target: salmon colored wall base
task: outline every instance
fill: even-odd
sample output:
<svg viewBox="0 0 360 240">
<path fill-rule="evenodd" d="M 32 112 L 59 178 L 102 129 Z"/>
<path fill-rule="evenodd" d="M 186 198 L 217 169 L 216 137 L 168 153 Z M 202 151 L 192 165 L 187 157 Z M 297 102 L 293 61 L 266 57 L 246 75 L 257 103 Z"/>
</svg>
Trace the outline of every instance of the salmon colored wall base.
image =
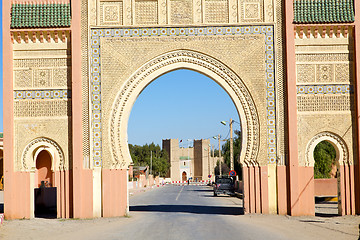
<svg viewBox="0 0 360 240">
<path fill-rule="evenodd" d="M 314 188 L 314 172 L 313 167 L 300 167 L 298 168 L 299 174 L 299 195 L 298 199 L 300 206 L 301 211 L 300 214 L 303 215 L 307 215 L 314 216 L 315 214 L 315 209 Z"/>
<path fill-rule="evenodd" d="M 92 170 L 88 169 L 84 169 L 86 170 L 82 170 L 82 174 L 81 185 L 82 183 L 81 190 L 81 214 L 79 218 L 92 218 L 93 216 L 93 185 L 92 187 L 93 174 Z M 75 185 L 78 183 L 74 182 L 73 184 Z M 74 211 L 76 210 L 75 208 Z"/>
<path fill-rule="evenodd" d="M 265 214 L 269 213 L 268 187 L 268 182 L 267 180 L 268 176 L 268 172 L 267 166 L 257 167 L 259 166 L 248 166 L 250 167 L 245 166 L 243 169 L 243 177 L 244 189 L 243 193 L 244 199 L 244 213 L 263 213 Z"/>
<path fill-rule="evenodd" d="M 102 217 L 110 217 L 123 216 L 126 214 L 127 204 L 127 170 L 121 170 L 115 169 L 111 170 L 107 169 L 102 169 L 102 184 L 103 189 L 102 196 L 103 201 L 102 212 Z"/>
<path fill-rule="evenodd" d="M 337 196 L 338 192 L 337 183 L 337 179 L 335 178 L 330 178 L 328 179 L 314 179 L 314 190 L 315 196 Z"/>
<path fill-rule="evenodd" d="M 340 166 L 340 191 L 341 195 L 339 198 L 341 209 L 339 212 L 340 215 L 355 215 L 356 210 L 355 207 L 355 189 L 354 184 L 355 186 L 354 177 L 354 170 L 355 170 L 353 165 L 344 165 Z"/>
<path fill-rule="evenodd" d="M 245 214 L 249 213 L 250 206 L 249 201 L 250 196 L 249 193 L 249 181 L 248 166 L 247 168 L 246 166 L 242 168 L 243 175 L 243 204 L 244 212 Z"/>
<path fill-rule="evenodd" d="M 7 188 L 5 181 L 4 198 L 4 210 L 6 219 L 23 219 L 21 218 L 30 219 L 30 173 L 26 172 L 16 172 L 6 176 L 6 181 L 12 181 L 12 188 Z"/>
<path fill-rule="evenodd" d="M 13 186 L 17 186 L 16 187 L 5 189 L 4 196 L 4 210 L 6 219 L 20 219 L 24 218 L 27 219 L 31 218 L 33 214 L 30 212 L 35 209 L 30 207 L 34 204 L 32 199 L 31 194 L 34 194 L 34 188 L 37 188 L 39 186 L 31 186 L 31 182 L 36 182 L 31 180 L 31 174 L 28 172 L 16 172 L 11 174 L 11 178 L 7 176 L 7 181 L 12 181 Z M 58 171 L 52 174 L 54 179 L 53 186 L 57 188 L 57 218 L 69 218 L 73 216 L 71 214 L 72 210 L 72 203 L 70 193 L 71 188 L 69 179 L 69 171 Z"/>
<path fill-rule="evenodd" d="M 260 167 L 260 182 L 261 190 L 260 188 L 261 194 L 261 213 L 266 214 L 270 213 L 269 212 L 269 208 L 268 189 L 268 168 L 267 166 L 264 166 Z"/>
</svg>

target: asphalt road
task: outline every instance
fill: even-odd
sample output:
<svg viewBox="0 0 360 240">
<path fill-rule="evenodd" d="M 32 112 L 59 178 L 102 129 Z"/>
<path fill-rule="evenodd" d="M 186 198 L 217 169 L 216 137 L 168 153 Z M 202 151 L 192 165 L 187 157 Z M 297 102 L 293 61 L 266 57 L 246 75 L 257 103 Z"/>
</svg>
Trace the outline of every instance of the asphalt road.
<svg viewBox="0 0 360 240">
<path fill-rule="evenodd" d="M 237 198 L 225 196 L 213 197 L 212 188 L 205 186 L 184 186 L 169 186 L 151 189 L 145 192 L 139 192 L 130 198 L 130 213 L 129 217 L 82 219 L 49 219 L 37 218 L 29 220 L 20 220 L 6 221 L 0 228 L 0 240 L 68 240 L 72 239 L 81 240 L 91 240 L 96 239 L 113 240 L 137 240 L 141 239 L 150 240 L 157 240 L 190 239 L 194 240 L 253 239 L 326 240 L 332 239 L 351 240 L 359 239 L 359 230 L 360 218 L 355 216 L 317 217 L 313 216 L 293 217 L 287 216 L 254 214 L 242 215 L 242 200 Z"/>
<path fill-rule="evenodd" d="M 129 225 L 125 228 L 119 229 L 118 236 L 123 234 L 132 236 L 131 239 L 212 239 L 216 240 L 225 239 L 286 239 L 281 236 L 277 235 L 251 223 L 241 218 L 243 213 L 242 204 L 242 200 L 235 197 L 223 196 L 213 197 L 212 187 L 202 186 L 184 185 L 186 186 L 168 186 L 152 191 L 136 195 L 130 198 L 130 216 L 137 219 L 135 225 Z M 108 235 L 109 239 L 115 239 L 118 233 L 114 232 Z"/>
</svg>

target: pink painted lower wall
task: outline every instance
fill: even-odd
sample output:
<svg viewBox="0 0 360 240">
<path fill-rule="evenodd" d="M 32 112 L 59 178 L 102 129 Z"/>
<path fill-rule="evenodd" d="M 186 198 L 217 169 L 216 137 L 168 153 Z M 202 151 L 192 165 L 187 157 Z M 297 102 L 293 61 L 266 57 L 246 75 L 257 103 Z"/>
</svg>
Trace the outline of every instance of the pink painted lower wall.
<svg viewBox="0 0 360 240">
<path fill-rule="evenodd" d="M 6 181 L 12 181 L 12 188 L 7 188 L 5 181 L 4 198 L 4 211 L 6 219 L 23 219 L 21 218 L 30 219 L 30 173 L 26 172 L 15 172 L 8 177 L 7 175 Z"/>
<path fill-rule="evenodd" d="M 314 179 L 314 190 L 315 196 L 337 196 L 337 179 L 335 178 L 331 178 L 329 179 Z"/>
<path fill-rule="evenodd" d="M 270 213 L 269 212 L 269 207 L 268 182 L 268 166 L 262 166 L 258 169 L 260 169 L 260 182 L 261 190 L 260 188 L 261 194 L 261 213 L 266 214 Z"/>
<path fill-rule="evenodd" d="M 126 214 L 127 204 L 127 170 L 111 169 L 102 169 L 102 197 L 103 201 L 102 212 L 103 217 L 110 217 L 123 216 Z"/>
<path fill-rule="evenodd" d="M 92 218 L 93 216 L 93 171 L 89 169 L 83 169 L 82 174 L 82 178 L 81 185 L 82 183 L 81 192 L 81 218 Z M 76 184 L 78 183 L 73 183 Z"/>
<path fill-rule="evenodd" d="M 288 198 L 287 194 L 288 194 L 287 188 L 286 167 L 285 165 L 278 165 L 277 168 L 277 189 L 278 203 L 277 201 L 278 209 L 278 214 L 283 215 L 289 214 L 288 213 Z"/>
<path fill-rule="evenodd" d="M 16 172 L 9 175 L 12 177 L 7 176 L 7 181 L 11 181 L 14 187 L 5 189 L 4 196 L 4 210 L 6 219 L 20 219 L 25 218 L 27 219 L 31 217 L 31 211 L 30 207 L 32 203 L 30 197 L 33 192 L 33 187 L 37 188 L 39 186 L 30 186 L 30 178 L 31 176 L 29 172 Z M 53 186 L 57 188 L 57 218 L 68 218 L 72 217 L 72 196 L 70 196 L 72 186 L 70 186 L 69 175 L 69 171 L 59 171 L 52 173 L 54 181 L 53 182 Z"/>
<path fill-rule="evenodd" d="M 268 166 L 262 166 L 260 167 L 256 166 L 244 166 L 243 169 L 243 188 L 244 210 L 245 213 L 262 213 L 266 214 L 269 213 L 268 185 Z"/>
<path fill-rule="evenodd" d="M 299 195 L 298 199 L 300 206 L 300 215 L 308 215 L 312 216 L 315 215 L 315 209 L 314 188 L 314 172 L 313 167 L 300 167 L 298 168 L 299 174 Z"/>
<path fill-rule="evenodd" d="M 248 168 L 249 167 L 246 166 L 242 167 L 243 177 L 243 200 L 244 214 L 249 213 L 249 207 L 250 209 L 249 200 L 250 197 L 249 192 L 249 179 Z"/>
</svg>

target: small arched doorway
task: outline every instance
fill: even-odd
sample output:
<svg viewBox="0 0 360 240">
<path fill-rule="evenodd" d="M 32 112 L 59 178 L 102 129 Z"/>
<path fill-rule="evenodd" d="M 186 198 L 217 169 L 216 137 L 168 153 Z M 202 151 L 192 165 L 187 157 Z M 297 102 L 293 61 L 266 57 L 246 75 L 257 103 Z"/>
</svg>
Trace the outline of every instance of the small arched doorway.
<svg viewBox="0 0 360 240">
<path fill-rule="evenodd" d="M 41 187 L 41 185 L 48 187 L 52 187 L 52 180 L 51 161 L 51 157 L 50 155 L 46 150 L 42 150 L 38 155 L 36 159 L 36 169 L 35 173 L 36 181 L 36 187 Z"/>
<path fill-rule="evenodd" d="M 43 149 L 37 156 L 35 161 L 36 165 L 35 172 L 35 180 L 34 199 L 35 213 L 35 217 L 50 218 L 57 218 L 57 196 L 56 187 L 53 187 L 53 174 L 51 166 L 52 166 L 52 158 L 49 152 Z"/>
<path fill-rule="evenodd" d="M 182 181 L 187 181 L 187 173 L 184 171 L 183 170 L 182 177 Z"/>
<path fill-rule="evenodd" d="M 318 143 L 315 148 L 313 153 L 314 157 L 314 180 L 315 202 L 315 216 L 328 216 L 341 215 L 341 204 L 340 209 L 338 208 L 339 198 L 340 195 L 338 191 L 339 187 L 339 182 L 337 178 L 339 175 L 339 164 L 336 152 L 337 151 L 330 141 L 325 140 Z"/>
<path fill-rule="evenodd" d="M 331 132 L 321 132 L 312 138 L 307 147 L 306 154 L 306 166 L 310 167 L 314 167 L 315 163 L 314 155 L 315 147 L 320 143 L 325 141 L 332 145 L 335 150 L 335 163 L 337 172 L 336 177 L 336 186 L 338 202 L 338 207 L 337 205 L 338 213 L 336 214 L 322 214 L 323 216 L 340 215 L 346 215 L 355 214 L 354 183 L 354 168 L 353 161 L 349 153 L 347 145 L 343 138 L 336 134 Z M 316 188 L 315 184 L 313 188 Z"/>
</svg>

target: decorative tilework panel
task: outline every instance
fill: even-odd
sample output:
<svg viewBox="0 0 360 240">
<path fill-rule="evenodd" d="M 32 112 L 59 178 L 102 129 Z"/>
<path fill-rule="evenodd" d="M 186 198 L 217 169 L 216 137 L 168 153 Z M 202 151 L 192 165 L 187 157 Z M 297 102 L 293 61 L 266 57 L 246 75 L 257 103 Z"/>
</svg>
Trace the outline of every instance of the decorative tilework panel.
<svg viewBox="0 0 360 240">
<path fill-rule="evenodd" d="M 275 86 L 274 81 L 275 77 L 274 56 L 274 26 L 268 26 L 208 26 L 206 27 L 186 27 L 182 28 L 178 27 L 158 28 L 125 28 L 103 29 L 91 29 L 91 35 L 90 78 L 91 100 L 91 109 L 92 135 L 93 147 L 92 151 L 94 166 L 99 167 L 102 163 L 102 144 L 101 117 L 101 78 L 100 65 L 101 61 L 100 48 L 100 38 L 120 37 L 147 38 L 154 36 L 202 36 L 225 35 L 265 35 L 265 47 L 264 60 L 266 64 L 267 108 L 267 121 L 268 163 L 276 163 L 276 109 Z"/>
<path fill-rule="evenodd" d="M 352 85 L 344 84 L 336 84 L 332 85 L 313 85 L 297 86 L 297 94 L 323 94 L 321 95 L 328 94 L 348 94 L 353 93 L 353 87 Z"/>
<path fill-rule="evenodd" d="M 14 98 L 15 100 L 28 99 L 70 99 L 71 97 L 71 90 L 37 90 L 29 91 L 26 90 L 22 91 L 14 91 Z"/>
</svg>

